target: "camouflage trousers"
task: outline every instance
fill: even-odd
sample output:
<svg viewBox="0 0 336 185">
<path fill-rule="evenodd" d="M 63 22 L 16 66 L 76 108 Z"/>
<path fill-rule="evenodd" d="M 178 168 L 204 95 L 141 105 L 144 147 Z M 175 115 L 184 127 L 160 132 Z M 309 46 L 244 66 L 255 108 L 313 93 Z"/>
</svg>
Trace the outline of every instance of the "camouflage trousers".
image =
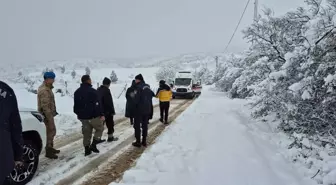
<svg viewBox="0 0 336 185">
<path fill-rule="evenodd" d="M 56 135 L 56 128 L 54 120 L 54 118 L 46 118 L 44 122 L 46 127 L 46 145 L 47 149 L 49 147 L 53 147 L 54 145 L 54 138 Z"/>
<path fill-rule="evenodd" d="M 91 142 L 93 130 L 94 129 L 95 131 L 93 139 L 96 140 L 100 140 L 102 136 L 104 128 L 104 124 L 103 123 L 100 119 L 99 117 L 97 118 L 96 118 L 88 120 L 79 120 L 82 122 L 82 126 L 83 142 L 84 147 L 92 145 L 91 144 Z"/>
</svg>

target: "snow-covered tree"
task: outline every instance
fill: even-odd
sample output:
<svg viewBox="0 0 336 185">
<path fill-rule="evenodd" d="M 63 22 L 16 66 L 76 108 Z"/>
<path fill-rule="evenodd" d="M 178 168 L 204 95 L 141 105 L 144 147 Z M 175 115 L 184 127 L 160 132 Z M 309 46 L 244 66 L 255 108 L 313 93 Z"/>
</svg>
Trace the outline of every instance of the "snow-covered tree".
<svg viewBox="0 0 336 185">
<path fill-rule="evenodd" d="M 114 83 L 118 81 L 118 79 L 117 75 L 113 69 L 110 76 L 111 81 Z"/>
<path fill-rule="evenodd" d="M 51 68 L 46 67 L 44 70 L 43 68 L 42 75 L 43 76 L 45 72 L 53 72 L 55 71 Z"/>
<path fill-rule="evenodd" d="M 76 71 L 74 69 L 71 73 L 72 78 L 75 79 L 76 75 Z"/>
<path fill-rule="evenodd" d="M 244 38 L 253 43 L 240 62 L 236 65 L 228 60 L 216 70 L 214 77 L 217 87 L 223 91 L 229 91 L 232 98 L 242 98 L 251 97 L 254 117 L 262 117 L 274 113 L 280 121 L 279 128 L 293 138 L 293 143 L 288 147 L 296 147 L 300 149 L 300 154 L 306 158 L 319 151 L 313 151 L 312 146 L 319 146 L 324 147 L 328 145 L 328 151 L 336 152 L 336 71 L 336 3 L 332 0 L 323 1 L 319 0 L 306 0 L 308 7 L 300 7 L 296 10 L 277 17 L 268 9 L 264 10 L 264 15 L 259 17 L 257 21 L 244 30 Z M 303 141 L 303 137 L 315 144 L 305 147 Z M 335 181 L 329 184 L 336 184 Z"/>
<path fill-rule="evenodd" d="M 164 80 L 168 83 L 169 83 L 174 80 L 177 70 L 178 72 L 179 67 L 174 65 L 175 64 L 169 63 L 160 67 L 156 74 L 156 78 L 158 81 L 163 80 Z"/>
<path fill-rule="evenodd" d="M 66 65 L 62 65 L 61 67 L 60 65 L 60 70 L 62 74 L 64 74 L 66 69 L 65 66 Z"/>
<path fill-rule="evenodd" d="M 86 67 L 85 69 L 86 73 L 84 74 L 89 75 L 91 74 L 91 71 L 89 67 Z"/>
<path fill-rule="evenodd" d="M 202 82 L 203 83 L 207 85 L 211 85 L 214 81 L 213 71 L 210 71 L 207 67 L 207 66 L 203 65 L 205 66 L 203 66 L 199 69 L 194 72 L 193 75 L 196 80 L 201 80 Z"/>
</svg>

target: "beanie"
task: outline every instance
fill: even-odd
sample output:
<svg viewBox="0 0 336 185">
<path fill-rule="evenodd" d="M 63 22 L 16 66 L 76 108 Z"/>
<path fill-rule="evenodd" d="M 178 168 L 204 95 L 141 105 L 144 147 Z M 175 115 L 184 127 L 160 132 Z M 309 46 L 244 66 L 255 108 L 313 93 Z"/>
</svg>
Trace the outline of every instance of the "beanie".
<svg viewBox="0 0 336 185">
<path fill-rule="evenodd" d="M 135 76 L 135 79 L 138 80 L 144 81 L 144 79 L 142 75 L 143 74 L 137 74 L 139 75 Z"/>
<path fill-rule="evenodd" d="M 81 79 L 82 84 L 83 83 L 87 83 L 86 82 L 91 79 L 89 75 L 83 75 Z"/>
<path fill-rule="evenodd" d="M 46 79 L 55 79 L 56 76 L 54 72 L 45 72 L 43 76 L 45 80 Z"/>
<path fill-rule="evenodd" d="M 164 80 L 160 80 L 159 84 L 163 85 L 164 83 L 165 85 L 165 81 Z"/>
<path fill-rule="evenodd" d="M 103 85 L 110 85 L 111 84 L 111 80 L 109 78 L 105 77 L 103 80 Z"/>
</svg>

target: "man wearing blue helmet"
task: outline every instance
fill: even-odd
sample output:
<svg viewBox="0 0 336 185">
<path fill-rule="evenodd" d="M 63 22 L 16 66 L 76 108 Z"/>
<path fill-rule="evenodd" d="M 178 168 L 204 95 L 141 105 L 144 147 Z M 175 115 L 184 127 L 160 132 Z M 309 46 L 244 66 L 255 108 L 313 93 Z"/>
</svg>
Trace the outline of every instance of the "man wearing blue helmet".
<svg viewBox="0 0 336 185">
<path fill-rule="evenodd" d="M 54 120 L 54 118 L 57 114 L 54 95 L 52 90 L 53 88 L 53 84 L 56 76 L 55 73 L 51 72 L 45 72 L 44 75 L 44 81 L 42 85 L 38 88 L 38 97 L 37 95 L 38 103 L 38 111 L 42 113 L 45 117 L 44 124 L 45 122 L 46 130 L 46 136 L 47 138 L 45 150 L 45 156 L 48 158 L 53 159 L 57 159 L 58 157 L 56 154 L 60 153 L 60 150 L 57 150 L 53 148 L 54 142 L 54 138 L 56 134 L 56 128 Z"/>
</svg>

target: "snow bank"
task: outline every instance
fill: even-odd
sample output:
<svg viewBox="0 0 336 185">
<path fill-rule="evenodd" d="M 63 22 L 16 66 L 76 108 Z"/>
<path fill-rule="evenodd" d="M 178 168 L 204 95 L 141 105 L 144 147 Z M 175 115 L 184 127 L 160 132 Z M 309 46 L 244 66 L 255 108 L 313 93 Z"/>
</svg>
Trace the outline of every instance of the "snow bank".
<svg viewBox="0 0 336 185">
<path fill-rule="evenodd" d="M 260 123 L 256 124 L 249 118 L 250 110 L 245 106 L 246 100 L 231 100 L 225 97 L 224 93 L 213 92 L 204 90 L 200 98 L 173 123 L 140 158 L 135 166 L 124 174 L 123 179 L 118 183 L 111 183 L 111 185 L 120 184 L 174 184 L 178 185 L 193 184 L 195 185 L 200 184 L 230 184 L 241 185 L 245 184 L 264 185 L 287 185 L 291 184 L 302 185 L 308 185 L 313 182 L 303 179 L 302 175 L 292 168 L 291 163 L 285 160 L 277 147 L 269 142 L 269 137 L 263 132 L 270 132 L 270 129 L 265 127 L 258 129 L 254 129 Z"/>
</svg>

